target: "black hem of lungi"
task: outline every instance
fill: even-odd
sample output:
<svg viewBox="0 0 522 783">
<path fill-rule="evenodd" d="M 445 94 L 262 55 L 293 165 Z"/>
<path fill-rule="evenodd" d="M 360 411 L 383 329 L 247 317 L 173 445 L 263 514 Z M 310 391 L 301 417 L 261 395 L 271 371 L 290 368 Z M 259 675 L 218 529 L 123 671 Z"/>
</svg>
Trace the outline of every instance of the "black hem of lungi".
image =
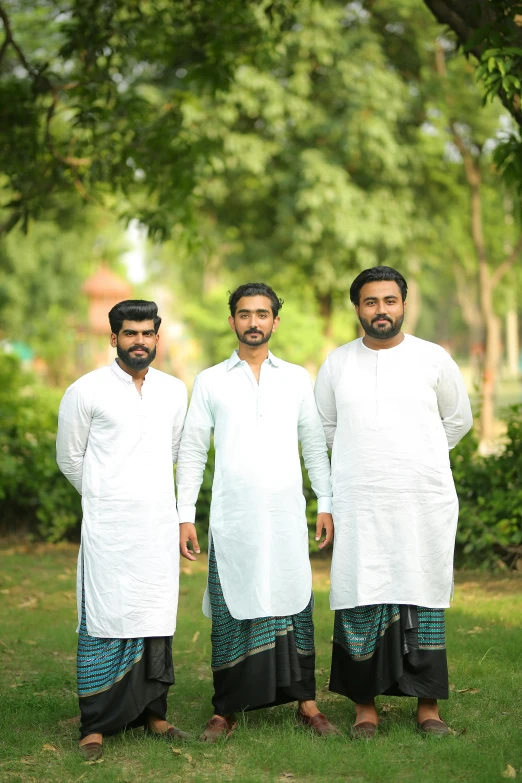
<svg viewBox="0 0 522 783">
<path fill-rule="evenodd" d="M 315 653 L 303 655 L 297 651 L 293 632 L 289 632 L 285 635 L 276 638 L 275 647 L 250 655 L 243 660 L 228 668 L 224 668 L 213 672 L 214 690 L 212 701 L 215 714 L 226 716 L 234 712 L 247 711 L 276 706 L 295 701 L 315 700 L 316 691 L 315 672 Z"/>
<path fill-rule="evenodd" d="M 112 735 L 127 729 L 140 727 L 146 724 L 147 716 L 152 713 L 165 721 L 167 712 L 167 698 L 170 685 L 175 682 L 172 658 L 172 639 L 168 637 L 144 638 L 145 647 L 144 654 L 120 680 L 101 692 L 79 698 L 81 718 L 80 735 L 81 739 L 90 734 Z"/>
<path fill-rule="evenodd" d="M 373 698 L 380 695 L 401 696 L 435 699 L 447 699 L 449 694 L 448 673 L 446 649 L 419 649 L 416 627 L 411 628 L 407 618 L 416 611 L 416 607 L 400 606 L 400 620 L 389 625 L 380 638 L 372 655 L 363 659 L 352 656 L 343 645 L 334 639 L 332 650 L 332 658 L 329 690 L 347 697 L 356 703 L 362 704 L 371 702 Z"/>
</svg>

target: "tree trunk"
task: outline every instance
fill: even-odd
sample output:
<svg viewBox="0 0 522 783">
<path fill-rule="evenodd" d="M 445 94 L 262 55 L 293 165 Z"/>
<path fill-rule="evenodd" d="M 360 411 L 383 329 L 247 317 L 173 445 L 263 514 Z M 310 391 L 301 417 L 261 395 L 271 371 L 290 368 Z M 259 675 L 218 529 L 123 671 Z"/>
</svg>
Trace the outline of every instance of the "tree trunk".
<svg viewBox="0 0 522 783">
<path fill-rule="evenodd" d="M 332 338 L 332 328 L 333 306 L 333 299 L 332 292 L 320 292 L 316 290 L 316 299 L 319 305 L 319 311 L 323 321 L 323 333 L 329 342 Z"/>
<path fill-rule="evenodd" d="M 405 322 L 406 329 L 409 334 L 414 335 L 420 315 L 421 307 L 421 292 L 419 283 L 420 267 L 418 259 L 413 259 L 410 263 L 408 269 L 408 286 L 407 305 L 405 317 Z"/>
<path fill-rule="evenodd" d="M 508 376 L 513 379 L 518 377 L 519 371 L 519 354 L 520 350 L 519 345 L 518 318 L 518 314 L 515 307 L 511 307 L 506 314 L 506 353 Z"/>
</svg>

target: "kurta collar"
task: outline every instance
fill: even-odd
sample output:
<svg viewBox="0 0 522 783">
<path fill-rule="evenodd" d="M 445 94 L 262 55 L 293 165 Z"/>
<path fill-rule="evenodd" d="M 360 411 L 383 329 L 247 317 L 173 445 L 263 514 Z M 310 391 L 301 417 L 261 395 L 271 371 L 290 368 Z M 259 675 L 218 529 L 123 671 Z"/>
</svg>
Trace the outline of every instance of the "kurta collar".
<svg viewBox="0 0 522 783">
<path fill-rule="evenodd" d="M 228 371 L 234 367 L 239 364 L 245 364 L 239 357 L 237 350 L 234 350 L 232 354 L 228 360 L 227 359 L 226 367 Z M 269 351 L 268 354 L 268 361 L 276 368 L 280 366 L 280 360 L 278 359 Z"/>
<path fill-rule="evenodd" d="M 120 367 L 116 359 L 115 359 L 111 366 L 116 375 L 122 380 L 129 385 L 133 384 L 134 382 L 133 378 Z M 148 379 L 149 373 L 148 371 L 145 376 L 144 381 Z M 149 371 L 151 369 L 149 366 Z"/>
</svg>

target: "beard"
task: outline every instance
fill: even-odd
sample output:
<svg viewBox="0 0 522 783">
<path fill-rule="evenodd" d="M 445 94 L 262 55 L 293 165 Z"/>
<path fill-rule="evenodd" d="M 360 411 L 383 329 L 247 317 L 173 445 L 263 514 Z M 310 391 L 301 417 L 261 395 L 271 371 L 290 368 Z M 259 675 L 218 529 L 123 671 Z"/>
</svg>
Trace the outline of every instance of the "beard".
<svg viewBox="0 0 522 783">
<path fill-rule="evenodd" d="M 250 346 L 259 346 L 268 343 L 273 333 L 270 331 L 264 335 L 260 330 L 248 330 L 242 334 L 236 329 L 235 331 L 239 341 L 244 344 Z M 251 335 L 255 333 L 261 335 L 261 339 L 257 338 L 252 339 Z"/>
<path fill-rule="evenodd" d="M 382 340 L 388 340 L 398 335 L 401 330 L 404 319 L 404 313 L 394 321 L 388 316 L 378 316 L 369 321 L 360 317 L 359 318 L 361 325 L 366 335 L 375 339 Z M 375 326 L 374 323 L 378 320 L 382 320 L 383 318 L 387 321 L 387 325 Z"/>
<path fill-rule="evenodd" d="M 117 342 L 116 349 L 117 347 L 117 354 L 120 360 L 129 368 L 135 370 L 141 370 L 148 367 L 156 357 L 156 346 L 151 350 L 143 346 L 133 346 L 128 350 L 123 349 Z M 143 357 L 133 357 L 130 353 L 130 351 L 135 350 L 139 347 L 142 350 L 146 352 L 147 355 Z"/>
</svg>

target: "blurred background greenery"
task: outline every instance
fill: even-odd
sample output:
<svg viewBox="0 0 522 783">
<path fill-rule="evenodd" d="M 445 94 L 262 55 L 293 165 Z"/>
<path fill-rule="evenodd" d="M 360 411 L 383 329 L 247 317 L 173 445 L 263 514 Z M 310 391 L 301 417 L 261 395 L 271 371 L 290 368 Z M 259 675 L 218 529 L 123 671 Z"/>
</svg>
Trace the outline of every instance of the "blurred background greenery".
<svg viewBox="0 0 522 783">
<path fill-rule="evenodd" d="M 334 0 L 80 0 L 0 0 L 3 40 L 0 44 L 0 149 L 2 197 L 0 207 L 0 473 L 1 531 L 26 533 L 53 541 L 79 535 L 80 500 L 56 470 L 54 455 L 57 404 L 66 386 L 81 374 L 111 360 L 106 313 L 115 302 L 128 297 L 155 298 L 164 318 L 157 366 L 182 378 L 190 388 L 197 371 L 230 355 L 235 343 L 227 324 L 227 291 L 244 282 L 264 279 L 285 299 L 281 327 L 270 346 L 278 354 L 315 372 L 331 349 L 358 336 L 358 325 L 348 298 L 349 285 L 360 269 L 382 263 L 397 267 L 410 282 L 406 331 L 445 346 L 459 363 L 478 412 L 476 431 L 452 455 L 462 511 L 456 555 L 461 565 L 522 568 L 521 414 L 515 406 L 520 400 L 520 331 L 522 148 L 521 134 L 522 6 L 509 0 L 448 1 L 372 0 L 345 3 Z M 197 512 L 205 529 L 212 485 L 208 468 Z"/>
</svg>

